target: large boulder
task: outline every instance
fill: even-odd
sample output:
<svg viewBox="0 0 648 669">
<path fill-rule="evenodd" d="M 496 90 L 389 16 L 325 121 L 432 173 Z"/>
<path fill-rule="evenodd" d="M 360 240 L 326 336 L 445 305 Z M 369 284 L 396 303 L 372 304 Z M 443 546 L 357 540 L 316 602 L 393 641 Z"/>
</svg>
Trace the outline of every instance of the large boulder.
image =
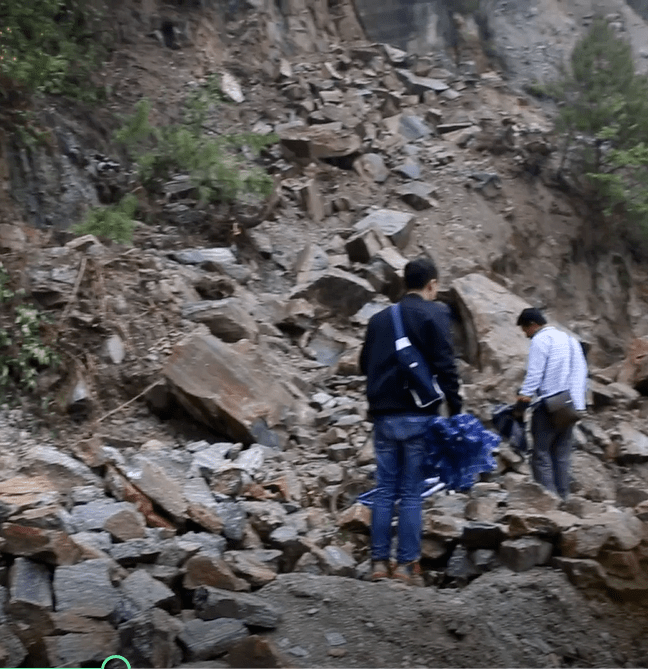
<svg viewBox="0 0 648 669">
<path fill-rule="evenodd" d="M 273 445 L 268 429 L 278 425 L 284 414 L 294 403 L 292 396 L 280 385 L 272 380 L 269 374 L 257 364 L 252 365 L 246 357 L 227 344 L 212 336 L 206 335 L 196 335 L 177 345 L 164 370 L 166 378 L 176 397 L 191 415 L 219 432 L 227 434 L 236 441 L 265 443 Z"/>
</svg>

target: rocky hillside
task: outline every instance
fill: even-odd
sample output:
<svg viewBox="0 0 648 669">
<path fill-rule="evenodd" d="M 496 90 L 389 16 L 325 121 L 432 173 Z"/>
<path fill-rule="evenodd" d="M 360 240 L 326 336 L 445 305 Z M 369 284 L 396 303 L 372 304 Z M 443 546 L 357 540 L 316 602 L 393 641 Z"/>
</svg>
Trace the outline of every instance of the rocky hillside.
<svg viewBox="0 0 648 669">
<path fill-rule="evenodd" d="M 645 666 L 648 661 L 648 427 L 644 269 L 610 242 L 607 249 L 593 248 L 581 207 L 554 186 L 556 147 L 550 118 L 478 41 L 447 52 L 441 45 L 416 55 L 363 38 L 364 4 L 271 3 L 223 17 L 205 2 L 198 8 L 144 2 L 135 9 L 126 0 L 114 9 L 121 41 L 103 75 L 112 92 L 107 108 L 91 111 L 52 101 L 39 112 L 53 139 L 45 149 L 5 138 L 2 155 L 7 188 L 0 231 L 3 265 L 52 321 L 49 335 L 64 359 L 58 370 L 40 375 L 37 396 L 4 405 L 0 418 L 0 658 L 4 666 L 96 666 L 112 654 L 122 655 L 134 666 Z M 442 269 L 442 299 L 452 307 L 466 409 L 488 424 L 493 405 L 512 400 L 524 372 L 527 341 L 513 323 L 526 305 L 547 306 L 553 319 L 591 344 L 589 414 L 576 429 L 572 497 L 565 504 L 530 481 L 528 463 L 504 442 L 496 451 L 497 467 L 466 492 L 439 492 L 425 500 L 424 555 L 427 588 L 367 583 L 370 511 L 355 500 L 373 485 L 373 443 L 356 359 L 367 319 L 402 293 L 401 271 L 408 257 L 430 254 Z M 109 136 L 141 96 L 150 98 L 157 120 L 178 119 L 182 101 L 212 73 L 227 74 L 226 101 L 212 105 L 206 124 L 214 135 L 248 130 L 279 137 L 259 161 L 274 177 L 274 194 L 250 210 L 204 207 L 184 174 L 168 180 L 161 195 L 141 199 L 146 214 L 130 247 L 64 231 L 84 209 L 127 187 L 132 169 Z M 541 2 L 523 10 L 548 21 Z"/>
</svg>

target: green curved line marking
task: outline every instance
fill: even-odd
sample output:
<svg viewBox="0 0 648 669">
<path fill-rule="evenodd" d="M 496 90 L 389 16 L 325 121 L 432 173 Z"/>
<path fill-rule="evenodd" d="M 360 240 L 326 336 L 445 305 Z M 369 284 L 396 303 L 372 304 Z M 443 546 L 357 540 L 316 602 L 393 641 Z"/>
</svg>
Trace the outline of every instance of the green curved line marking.
<svg viewBox="0 0 648 669">
<path fill-rule="evenodd" d="M 123 656 L 119 655 L 113 655 L 106 658 L 106 659 L 103 663 L 100 669 L 105 669 L 106 665 L 110 660 L 114 659 L 118 659 L 123 661 L 126 665 L 127 669 L 131 669 L 131 666 L 129 662 Z"/>
</svg>

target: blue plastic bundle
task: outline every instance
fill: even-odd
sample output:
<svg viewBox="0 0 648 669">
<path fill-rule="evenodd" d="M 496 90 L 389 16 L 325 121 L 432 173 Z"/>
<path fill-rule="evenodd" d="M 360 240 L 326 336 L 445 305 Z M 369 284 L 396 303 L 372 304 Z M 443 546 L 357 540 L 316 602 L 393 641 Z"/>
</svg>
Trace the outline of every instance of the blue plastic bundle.
<svg viewBox="0 0 648 669">
<path fill-rule="evenodd" d="M 477 418 L 469 414 L 460 414 L 449 418 L 437 416 L 430 416 L 426 438 L 428 451 L 422 474 L 425 481 L 424 491 L 421 497 L 426 497 L 443 489 L 461 491 L 471 488 L 477 481 L 481 473 L 493 471 L 497 466 L 492 452 L 500 443 L 500 436 L 486 429 Z M 358 496 L 356 500 L 371 508 L 377 487 Z"/>
<path fill-rule="evenodd" d="M 447 489 L 460 491 L 470 489 L 478 479 L 481 473 L 493 471 L 497 466 L 492 452 L 499 445 L 500 437 L 492 431 L 487 430 L 477 418 L 469 414 L 459 414 L 448 418 L 433 415 L 430 419 L 427 438 L 428 446 L 428 455 L 424 473 L 425 477 L 437 476 Z"/>
</svg>

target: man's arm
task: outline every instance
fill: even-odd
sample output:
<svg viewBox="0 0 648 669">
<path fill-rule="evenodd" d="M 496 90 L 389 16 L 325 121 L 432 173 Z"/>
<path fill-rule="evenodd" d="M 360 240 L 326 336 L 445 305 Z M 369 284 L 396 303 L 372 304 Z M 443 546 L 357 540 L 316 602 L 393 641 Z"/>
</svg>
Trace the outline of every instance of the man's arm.
<svg viewBox="0 0 648 669">
<path fill-rule="evenodd" d="M 430 366 L 432 373 L 436 373 L 440 387 L 445 394 L 451 416 L 462 412 L 462 400 L 459 390 L 459 379 L 456 367 L 454 351 L 450 331 L 450 323 L 449 314 L 440 312 L 433 318 L 428 318 L 425 323 L 424 334 L 426 346 L 423 352 Z"/>
<path fill-rule="evenodd" d="M 527 370 L 526 375 L 518 396 L 517 401 L 530 402 L 533 395 L 537 393 L 542 382 L 547 359 L 547 354 L 543 349 L 540 340 L 533 338 L 531 342 L 528 359 Z"/>
</svg>

